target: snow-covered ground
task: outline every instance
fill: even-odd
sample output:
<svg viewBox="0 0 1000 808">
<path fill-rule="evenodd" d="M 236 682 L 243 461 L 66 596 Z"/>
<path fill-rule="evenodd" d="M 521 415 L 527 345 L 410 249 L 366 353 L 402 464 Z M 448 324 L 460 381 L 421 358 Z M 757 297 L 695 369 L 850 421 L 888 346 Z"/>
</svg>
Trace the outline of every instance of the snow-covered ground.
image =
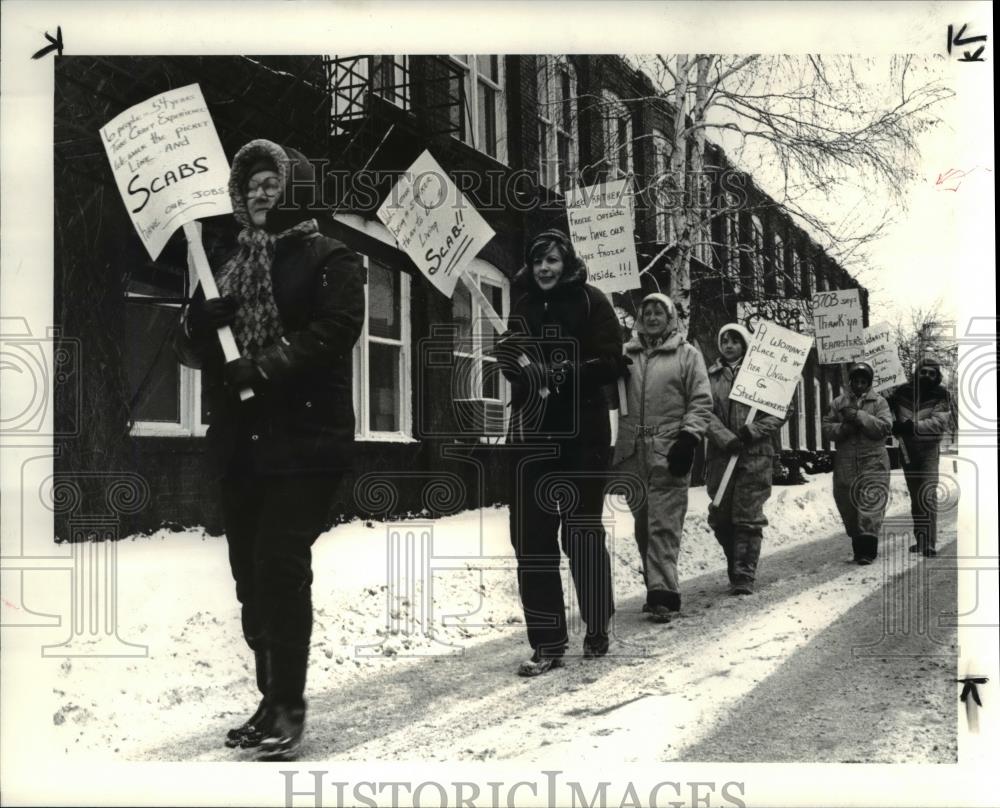
<svg viewBox="0 0 1000 808">
<path fill-rule="evenodd" d="M 146 657 L 50 659 L 48 680 L 36 683 L 52 724 L 44 729 L 56 748 L 70 758 L 157 759 L 171 739 L 196 733 L 199 727 L 238 725 L 256 701 L 250 655 L 243 642 L 224 539 L 193 530 L 180 533 L 164 531 L 121 541 L 117 548 L 119 638 L 148 647 Z M 505 508 L 490 508 L 435 520 L 380 523 L 356 521 L 331 529 L 314 546 L 314 628 L 308 691 L 329 693 L 398 666 L 418 665 L 430 655 L 449 653 L 497 638 L 503 633 L 522 641 L 523 621 L 517 590 Z M 776 487 L 766 509 L 771 524 L 765 532 L 763 556 L 842 530 L 832 498 L 830 475 L 818 475 L 802 486 Z M 720 589 L 725 579 L 723 555 L 705 521 L 708 499 L 704 488 L 692 488 L 680 564 L 681 581 L 718 570 Z M 605 515 L 619 603 L 643 592 L 631 516 L 621 500 L 608 498 Z M 901 474 L 893 473 L 890 514 L 908 506 Z M 6 654 L 16 653 L 28 630 L 5 630 Z M 51 603 L 43 611 L 67 614 L 68 599 Z M 391 554 L 387 548 L 398 540 L 403 548 L 426 548 Z M 53 641 L 66 629 L 53 629 Z M 844 538 L 845 559 L 851 551 Z"/>
</svg>

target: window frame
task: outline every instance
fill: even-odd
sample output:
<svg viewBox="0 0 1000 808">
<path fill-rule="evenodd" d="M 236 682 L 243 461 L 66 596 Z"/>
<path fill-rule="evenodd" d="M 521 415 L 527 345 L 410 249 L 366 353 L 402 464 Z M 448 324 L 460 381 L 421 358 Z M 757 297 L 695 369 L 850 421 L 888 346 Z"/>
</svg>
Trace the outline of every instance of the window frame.
<svg viewBox="0 0 1000 808">
<path fill-rule="evenodd" d="M 462 130 L 460 135 L 453 136 L 495 160 L 506 165 L 508 161 L 507 134 L 507 100 L 504 88 L 506 76 L 504 58 L 501 54 L 477 54 L 459 55 L 449 54 L 448 59 L 462 70 L 465 106 L 461 111 Z M 495 91 L 495 123 L 496 155 L 491 155 L 479 141 L 479 105 L 481 85 Z M 478 56 L 486 56 L 497 59 L 497 79 L 493 80 L 490 76 L 479 71 Z"/>
<path fill-rule="evenodd" d="M 412 349 L 411 339 L 410 276 L 378 261 L 380 266 L 391 272 L 397 272 L 400 279 L 400 334 L 398 339 L 371 335 L 369 331 L 369 315 L 370 283 L 366 280 L 364 288 L 364 319 L 361 333 L 353 349 L 353 388 L 352 395 L 355 413 L 355 442 L 414 443 L 412 409 L 412 381 L 410 376 Z M 398 362 L 399 389 L 397 402 L 399 406 L 399 429 L 394 431 L 374 430 L 370 428 L 370 346 L 372 342 L 400 348 Z M 367 278 L 370 278 L 371 257 L 361 254 Z"/>
<path fill-rule="evenodd" d="M 669 169 L 669 156 L 668 152 L 670 143 L 665 132 L 654 127 L 651 132 L 653 153 L 654 181 L 658 186 L 662 185 Z M 654 238 L 657 243 L 668 244 L 672 236 L 672 221 L 669 210 L 664 206 L 660 204 L 660 194 L 654 194 Z"/>
<path fill-rule="evenodd" d="M 626 178 L 634 174 L 633 132 L 631 112 L 617 94 L 603 87 L 600 91 L 602 120 L 602 131 L 604 139 L 603 157 L 608 167 L 607 180 L 611 181 Z M 622 155 L 622 126 L 624 122 L 624 154 L 625 170 L 621 167 Z M 611 143 L 615 144 L 613 149 Z"/>
<path fill-rule="evenodd" d="M 539 149 L 539 180 L 542 185 L 564 194 L 572 190 L 572 179 L 579 167 L 578 83 L 575 69 L 565 56 L 539 56 L 540 66 L 536 78 L 538 97 Z M 560 153 L 560 146 L 565 141 L 568 145 L 565 166 Z M 568 78 L 568 97 L 563 94 L 563 78 Z"/>
</svg>

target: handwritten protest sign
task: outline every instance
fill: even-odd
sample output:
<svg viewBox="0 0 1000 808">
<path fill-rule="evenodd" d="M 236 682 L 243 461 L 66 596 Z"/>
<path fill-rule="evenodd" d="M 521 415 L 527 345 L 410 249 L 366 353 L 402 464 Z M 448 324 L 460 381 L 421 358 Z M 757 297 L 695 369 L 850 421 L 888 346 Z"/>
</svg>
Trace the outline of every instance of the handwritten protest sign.
<svg viewBox="0 0 1000 808">
<path fill-rule="evenodd" d="M 140 238 L 152 258 L 156 259 L 172 234 L 181 226 L 197 219 L 233 212 L 227 188 L 230 168 L 199 85 L 193 84 L 165 92 L 127 109 L 104 126 L 100 131 L 116 183 Z"/>
<path fill-rule="evenodd" d="M 801 334 L 813 336 L 815 332 L 812 319 L 811 301 L 796 299 L 762 299 L 737 303 L 737 318 L 752 334 L 761 320 L 766 320 Z"/>
<path fill-rule="evenodd" d="M 814 294 L 812 299 L 813 315 L 819 361 L 822 365 L 861 360 L 865 354 L 861 304 L 858 289 L 848 290 L 833 290 Z"/>
<path fill-rule="evenodd" d="M 468 202 L 430 153 L 425 150 L 398 181 L 377 211 L 377 216 L 394 236 L 401 249 L 406 252 L 427 279 L 446 296 L 452 297 L 456 283 L 466 267 L 495 234 L 479 213 Z"/>
<path fill-rule="evenodd" d="M 874 373 L 872 391 L 877 392 L 900 385 L 906 382 L 906 375 L 899 357 L 896 343 L 892 335 L 891 327 L 887 323 L 881 322 L 865 329 L 865 360 L 872 366 Z"/>
<path fill-rule="evenodd" d="M 578 256 L 586 263 L 588 270 L 588 281 L 606 293 L 627 291 L 641 287 L 634 239 L 632 207 L 628 195 L 628 181 L 624 179 L 569 191 L 567 195 L 567 209 L 571 239 Z"/>
<path fill-rule="evenodd" d="M 768 321 L 760 321 L 752 336 L 752 340 L 733 385 L 730 397 L 761 411 L 783 418 L 786 414 L 813 342 L 813 337 L 798 334 Z"/>
</svg>

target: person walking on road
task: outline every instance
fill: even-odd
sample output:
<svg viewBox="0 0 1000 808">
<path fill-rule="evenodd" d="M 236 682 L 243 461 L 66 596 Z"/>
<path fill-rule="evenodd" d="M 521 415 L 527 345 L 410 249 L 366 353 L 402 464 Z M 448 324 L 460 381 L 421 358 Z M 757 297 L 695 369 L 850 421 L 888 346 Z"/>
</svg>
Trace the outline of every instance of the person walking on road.
<svg viewBox="0 0 1000 808">
<path fill-rule="evenodd" d="M 360 257 L 338 241 L 322 236 L 309 205 L 319 189 L 314 168 L 302 154 L 266 140 L 251 140 L 233 158 L 229 188 L 235 218 L 242 227 L 236 253 L 217 273 L 221 297 L 206 301 L 200 287 L 184 314 L 174 341 L 181 362 L 201 370 L 205 398 L 212 416 L 206 442 L 220 491 L 221 507 L 245 641 L 255 655 L 257 685 L 262 697 L 257 710 L 243 724 L 229 731 L 224 742 L 231 747 L 258 748 L 261 760 L 289 760 L 296 756 L 303 734 L 306 705 L 304 697 L 313 616 L 311 600 L 311 546 L 324 529 L 335 488 L 350 465 L 355 428 L 352 401 L 352 352 L 364 320 L 364 283 Z M 217 335 L 217 328 L 230 325 L 243 357 L 226 363 Z M 300 205 L 292 193 L 311 189 Z M 241 402 L 240 390 L 253 390 L 253 397 Z"/>
<path fill-rule="evenodd" d="M 691 470 L 696 450 L 708 426 L 712 403 L 708 376 L 702 354 L 678 333 L 675 303 L 666 295 L 655 293 L 645 296 L 640 306 L 635 338 L 624 346 L 629 368 L 627 386 L 627 414 L 620 418 L 613 462 L 615 472 L 635 475 L 644 482 L 642 491 L 627 485 L 629 503 L 635 522 L 635 534 L 647 591 L 645 609 L 655 622 L 667 622 L 682 607 L 677 565 L 688 502 Z"/>
<path fill-rule="evenodd" d="M 852 545 L 855 561 L 860 565 L 870 565 L 878 556 L 878 538 L 889 497 L 889 460 L 885 441 L 891 432 L 892 419 L 887 401 L 871 389 L 874 374 L 871 366 L 862 362 L 850 366 L 848 376 L 848 390 L 835 398 L 823 422 L 823 435 L 836 444 L 833 477 L 833 490 L 835 502 Z"/>
<path fill-rule="evenodd" d="M 514 449 L 510 466 L 510 536 L 517 558 L 517 577 L 532 656 L 517 669 L 521 676 L 536 676 L 561 665 L 569 639 L 560 571 L 560 545 L 568 557 L 581 615 L 587 628 L 583 646 L 584 657 L 601 657 L 609 651 L 609 623 L 614 610 L 610 562 L 602 520 L 610 450 L 610 417 L 602 386 L 615 382 L 620 374 L 622 346 L 620 326 L 610 301 L 599 289 L 586 283 L 587 271 L 565 232 L 550 229 L 533 238 L 527 250 L 525 266 L 515 276 L 508 329 L 495 348 L 503 372 L 511 383 L 512 411 L 508 441 Z"/>
<path fill-rule="evenodd" d="M 906 450 L 903 469 L 909 495 L 916 541 L 909 550 L 930 557 L 937 555 L 937 492 L 940 458 L 940 442 L 952 425 L 951 403 L 949 393 L 943 386 L 943 378 L 940 363 L 932 357 L 922 357 L 915 367 L 913 383 L 899 386 L 890 397 L 890 405 L 895 418 L 891 431 L 900 438 Z"/>
<path fill-rule="evenodd" d="M 706 478 L 707 493 L 714 499 L 731 456 L 738 455 L 737 463 L 719 506 L 709 505 L 708 522 L 725 554 L 731 595 L 751 595 L 754 590 L 764 528 L 768 523 L 763 508 L 771 493 L 775 451 L 775 438 L 785 421 L 770 414 L 760 413 L 748 424 L 749 406 L 729 398 L 751 338 L 747 329 L 738 323 L 729 323 L 720 328 L 716 342 L 721 356 L 708 370 L 712 393 L 713 407 L 707 431 Z"/>
</svg>

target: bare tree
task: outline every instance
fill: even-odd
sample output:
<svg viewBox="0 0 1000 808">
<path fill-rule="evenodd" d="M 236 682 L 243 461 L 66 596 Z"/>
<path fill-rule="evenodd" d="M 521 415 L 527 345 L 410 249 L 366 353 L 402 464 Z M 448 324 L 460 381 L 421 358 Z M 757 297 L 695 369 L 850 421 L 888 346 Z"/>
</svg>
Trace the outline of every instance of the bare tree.
<svg viewBox="0 0 1000 808">
<path fill-rule="evenodd" d="M 703 190 L 707 136 L 712 134 L 741 169 L 752 175 L 760 169 L 779 174 L 781 193 L 771 194 L 776 203 L 800 221 L 841 266 L 857 266 L 864 258 L 863 247 L 879 236 L 889 220 L 887 215 L 873 219 L 868 211 L 826 216 L 816 212 L 816 198 L 843 198 L 848 192 L 857 197 L 867 189 L 880 189 L 895 206 L 902 206 L 904 189 L 915 176 L 918 136 L 937 122 L 935 107 L 953 94 L 935 78 L 927 62 L 907 56 L 884 62 L 865 58 L 773 55 L 732 56 L 705 54 L 641 57 L 638 65 L 650 76 L 672 109 L 673 125 L 669 135 L 670 158 L 664 175 L 651 178 L 654 184 L 684 193 L 681 198 L 690 199 Z M 710 222 L 720 212 L 711 206 L 676 204 L 670 207 L 672 241 L 662 252 L 676 247 L 670 269 L 671 293 L 686 328 L 691 294 L 690 261 L 692 250 L 707 243 L 712 247 Z"/>
</svg>

